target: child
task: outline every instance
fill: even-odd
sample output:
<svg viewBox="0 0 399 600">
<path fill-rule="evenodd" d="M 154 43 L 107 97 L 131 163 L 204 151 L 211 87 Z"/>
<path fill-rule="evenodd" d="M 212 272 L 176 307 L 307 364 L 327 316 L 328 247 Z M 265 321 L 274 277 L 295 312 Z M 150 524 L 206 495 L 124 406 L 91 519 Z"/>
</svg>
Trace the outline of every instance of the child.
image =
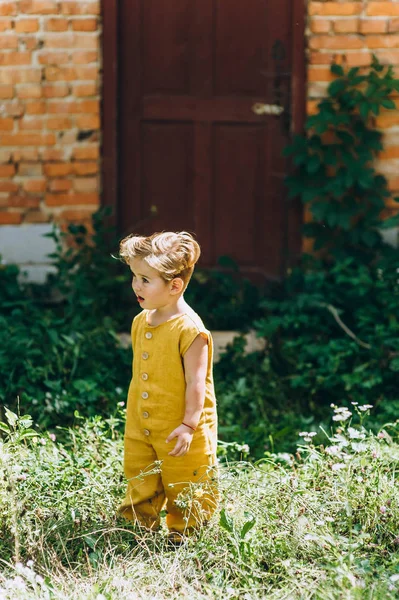
<svg viewBox="0 0 399 600">
<path fill-rule="evenodd" d="M 131 235 L 121 241 L 120 255 L 130 267 L 133 274 L 132 287 L 142 310 L 134 319 L 132 326 L 133 374 L 128 393 L 125 439 L 124 469 L 128 482 L 127 494 L 119 510 L 124 516 L 149 529 L 158 528 L 160 520 L 160 514 L 166 502 L 166 522 L 172 538 L 188 533 L 209 519 L 216 507 L 215 477 L 217 424 L 216 407 L 212 371 L 212 338 L 199 317 L 185 301 L 183 295 L 200 255 L 200 247 L 190 234 L 185 231 L 156 233 L 149 237 Z M 196 484 L 189 508 L 180 495 L 191 483 Z M 154 461 L 160 461 L 160 469 L 154 469 Z"/>
</svg>

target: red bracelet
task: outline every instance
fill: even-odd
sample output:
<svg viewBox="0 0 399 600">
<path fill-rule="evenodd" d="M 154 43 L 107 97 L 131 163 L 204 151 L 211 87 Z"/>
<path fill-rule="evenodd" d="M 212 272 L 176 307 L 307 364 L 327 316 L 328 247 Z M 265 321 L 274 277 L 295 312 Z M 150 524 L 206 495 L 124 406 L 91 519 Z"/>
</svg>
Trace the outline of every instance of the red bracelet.
<svg viewBox="0 0 399 600">
<path fill-rule="evenodd" d="M 189 428 L 194 431 L 197 429 L 193 427 L 183 422 L 182 421 L 182 425 L 183 425 Z"/>
</svg>

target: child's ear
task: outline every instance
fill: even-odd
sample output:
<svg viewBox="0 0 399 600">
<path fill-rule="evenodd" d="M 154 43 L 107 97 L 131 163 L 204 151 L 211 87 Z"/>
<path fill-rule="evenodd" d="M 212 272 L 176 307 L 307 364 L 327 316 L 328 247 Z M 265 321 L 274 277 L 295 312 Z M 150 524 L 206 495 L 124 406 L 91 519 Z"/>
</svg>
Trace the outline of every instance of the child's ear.
<svg viewBox="0 0 399 600">
<path fill-rule="evenodd" d="M 183 280 L 179 277 L 177 277 L 171 280 L 171 293 L 174 294 L 178 294 L 182 292 L 184 288 L 184 284 Z"/>
</svg>

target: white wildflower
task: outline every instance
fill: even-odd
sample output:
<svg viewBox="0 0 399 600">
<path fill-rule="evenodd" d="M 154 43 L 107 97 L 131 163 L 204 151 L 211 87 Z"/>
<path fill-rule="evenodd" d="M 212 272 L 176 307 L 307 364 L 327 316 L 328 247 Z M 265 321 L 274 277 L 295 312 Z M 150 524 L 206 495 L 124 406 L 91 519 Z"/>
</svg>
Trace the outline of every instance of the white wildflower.
<svg viewBox="0 0 399 600">
<path fill-rule="evenodd" d="M 347 432 L 348 430 L 349 437 L 352 439 L 363 439 L 365 438 L 365 434 L 351 427 L 348 427 Z"/>
<path fill-rule="evenodd" d="M 327 447 L 326 446 L 325 451 L 326 453 L 333 456 L 341 454 L 341 448 L 338 446 L 335 445 Z"/>
<path fill-rule="evenodd" d="M 365 404 L 367 405 L 363 405 L 358 407 L 360 411 L 364 412 L 368 410 L 373 408 L 373 405 Z"/>
<path fill-rule="evenodd" d="M 344 468 L 345 468 L 346 465 L 343 463 L 337 463 L 333 465 L 331 467 L 333 471 L 338 471 Z"/>
<path fill-rule="evenodd" d="M 340 412 L 333 416 L 332 419 L 335 421 L 345 421 L 351 417 L 352 415 L 353 414 L 349 411 L 345 412 Z"/>
</svg>

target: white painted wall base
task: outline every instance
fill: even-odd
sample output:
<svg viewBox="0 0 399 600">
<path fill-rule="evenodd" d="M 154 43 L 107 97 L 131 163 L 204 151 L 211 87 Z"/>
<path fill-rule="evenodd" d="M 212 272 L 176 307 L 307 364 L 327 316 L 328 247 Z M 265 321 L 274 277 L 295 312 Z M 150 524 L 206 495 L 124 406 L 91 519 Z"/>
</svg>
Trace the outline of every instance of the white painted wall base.
<svg viewBox="0 0 399 600">
<path fill-rule="evenodd" d="M 55 242 L 50 238 L 43 236 L 53 230 L 53 225 L 49 224 L 27 224 L 25 225 L 5 225 L 0 227 L 0 254 L 2 262 L 17 265 L 21 270 L 20 279 L 25 282 L 44 283 L 49 272 L 55 272 L 56 270 L 51 264 L 51 259 L 47 256 L 55 251 Z"/>
</svg>

